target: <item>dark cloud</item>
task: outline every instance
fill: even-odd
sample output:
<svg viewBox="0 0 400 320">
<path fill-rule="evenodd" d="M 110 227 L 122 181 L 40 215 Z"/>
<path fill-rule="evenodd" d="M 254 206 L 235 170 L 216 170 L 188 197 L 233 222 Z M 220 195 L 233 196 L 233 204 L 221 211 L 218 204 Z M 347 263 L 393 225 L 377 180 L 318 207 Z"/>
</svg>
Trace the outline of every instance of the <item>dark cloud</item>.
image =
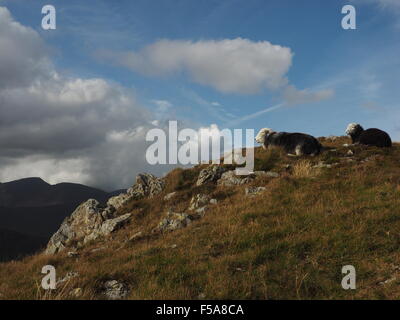
<svg viewBox="0 0 400 320">
<path fill-rule="evenodd" d="M 38 34 L 32 29 L 22 25 L 13 19 L 7 9 L 0 6 L 0 182 L 30 176 L 39 176 L 52 183 L 64 181 L 73 181 L 111 189 L 129 186 L 133 183 L 135 175 L 142 171 L 150 171 L 160 174 L 167 169 L 148 165 L 144 158 L 146 149 L 145 134 L 149 128 L 154 127 L 151 123 L 154 117 L 148 110 L 138 104 L 133 95 L 125 88 L 100 78 L 89 79 L 73 78 L 66 78 L 53 67 L 47 53 L 47 48 Z"/>
</svg>

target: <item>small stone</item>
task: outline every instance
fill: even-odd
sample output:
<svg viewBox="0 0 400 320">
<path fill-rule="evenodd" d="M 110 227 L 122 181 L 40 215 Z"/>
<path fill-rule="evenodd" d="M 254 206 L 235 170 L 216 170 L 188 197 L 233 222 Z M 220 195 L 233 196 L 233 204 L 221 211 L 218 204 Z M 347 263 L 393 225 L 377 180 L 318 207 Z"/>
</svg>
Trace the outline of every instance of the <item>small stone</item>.
<svg viewBox="0 0 400 320">
<path fill-rule="evenodd" d="M 82 288 L 77 288 L 73 289 L 70 293 L 70 297 L 71 296 L 75 298 L 78 298 L 82 296 L 83 292 Z"/>
<path fill-rule="evenodd" d="M 384 281 L 377 283 L 380 285 L 385 285 L 393 282 L 397 280 L 397 277 L 395 276 L 391 278 Z"/>
<path fill-rule="evenodd" d="M 206 297 L 205 293 L 201 293 L 198 295 L 198 299 L 205 299 Z"/>
<path fill-rule="evenodd" d="M 345 154 L 348 156 L 353 156 L 354 154 L 355 153 L 351 150 L 347 150 L 349 151 Z"/>
<path fill-rule="evenodd" d="M 164 200 L 167 201 L 171 199 L 175 196 L 177 192 L 173 192 L 171 193 L 170 193 L 165 196 L 164 195 Z"/>
<path fill-rule="evenodd" d="M 209 203 L 212 204 L 217 204 L 218 202 L 218 200 L 216 199 L 211 199 Z"/>
<path fill-rule="evenodd" d="M 264 187 L 248 187 L 246 188 L 245 189 L 245 194 L 248 195 L 256 195 L 261 193 L 267 189 Z"/>
<path fill-rule="evenodd" d="M 279 173 L 271 171 L 267 171 L 266 174 L 268 177 L 274 178 L 278 178 L 280 176 Z"/>
<path fill-rule="evenodd" d="M 173 249 L 177 248 L 177 246 L 178 245 L 174 244 L 170 247 Z"/>
<path fill-rule="evenodd" d="M 67 253 L 67 256 L 73 258 L 71 257 L 76 257 L 80 255 L 75 251 L 71 251 Z"/>
<path fill-rule="evenodd" d="M 209 207 L 205 206 L 200 208 L 199 208 L 195 210 L 195 213 L 201 217 L 203 217 L 205 214 L 208 208 Z"/>
<path fill-rule="evenodd" d="M 68 282 L 74 278 L 78 277 L 79 275 L 79 273 L 75 272 L 68 272 L 65 277 L 61 279 L 56 282 L 56 287 L 57 287 L 61 284 L 66 283 L 64 282 Z"/>
<path fill-rule="evenodd" d="M 116 280 L 112 280 L 105 282 L 103 287 L 104 289 L 103 294 L 110 300 L 118 300 L 126 298 L 129 293 L 127 286 L 123 283 Z"/>
</svg>

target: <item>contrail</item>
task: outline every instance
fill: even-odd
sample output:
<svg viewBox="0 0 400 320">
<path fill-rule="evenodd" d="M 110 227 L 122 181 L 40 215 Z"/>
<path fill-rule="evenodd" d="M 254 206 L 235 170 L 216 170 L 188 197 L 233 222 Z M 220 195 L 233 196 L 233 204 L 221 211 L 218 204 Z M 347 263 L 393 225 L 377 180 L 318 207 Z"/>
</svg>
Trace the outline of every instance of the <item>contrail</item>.
<svg viewBox="0 0 400 320">
<path fill-rule="evenodd" d="M 274 106 L 259 111 L 252 114 L 250 114 L 235 120 L 229 122 L 227 125 L 230 126 L 236 125 L 240 123 L 257 117 L 265 113 L 267 113 L 277 109 L 283 106 L 285 104 L 281 103 Z"/>
</svg>

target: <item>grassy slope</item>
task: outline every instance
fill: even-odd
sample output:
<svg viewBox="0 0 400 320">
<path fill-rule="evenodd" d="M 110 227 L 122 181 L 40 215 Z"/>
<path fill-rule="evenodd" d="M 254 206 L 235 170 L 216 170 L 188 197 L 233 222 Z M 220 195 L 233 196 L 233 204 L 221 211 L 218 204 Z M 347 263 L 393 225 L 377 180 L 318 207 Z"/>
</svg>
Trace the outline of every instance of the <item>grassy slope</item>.
<svg viewBox="0 0 400 320">
<path fill-rule="evenodd" d="M 349 149 L 340 146 L 349 141 L 344 137 L 332 142 L 325 139 L 322 144 L 337 148 L 337 151 L 326 152 L 315 158 L 295 159 L 287 157 L 277 150 L 256 150 L 256 167 L 281 172 L 281 178 L 260 180 L 252 184 L 267 186 L 267 192 L 254 197 L 244 196 L 244 186 L 227 188 L 214 186 L 193 187 L 200 167 L 187 170 L 174 170 L 167 177 L 167 189 L 157 198 L 130 203 L 121 213 L 134 212 L 133 222 L 109 238 L 81 249 L 79 258 L 70 258 L 63 254 L 52 256 L 37 255 L 18 262 L 0 264 L 0 294 L 4 298 L 43 298 L 43 293 L 37 287 L 41 280 L 40 269 L 47 264 L 56 266 L 59 278 L 69 271 L 79 272 L 81 276 L 71 281 L 66 288 L 54 292 L 50 298 L 67 298 L 69 289 L 83 287 L 83 298 L 100 299 L 99 288 L 103 280 L 114 279 L 125 281 L 132 289 L 130 299 L 196 299 L 201 293 L 210 299 L 323 299 L 396 298 L 400 296 L 400 251 L 400 146 L 396 145 L 392 150 L 381 150 L 374 148 L 353 147 L 355 162 L 346 162 L 345 155 Z M 204 217 L 187 228 L 166 234 L 159 235 L 150 233 L 170 206 L 178 213 L 185 210 L 192 195 L 200 192 L 209 193 L 220 200 Z M 348 264 L 355 265 L 357 272 L 357 290 L 344 291 L 341 287 L 341 267 Z M 332 168 L 311 169 L 310 164 L 322 160 L 329 163 L 341 163 Z M 124 241 L 140 230 L 145 233 L 145 238 L 134 242 Z M 178 196 L 166 202 L 163 198 L 165 194 L 175 190 L 179 192 Z M 383 285 L 377 283 L 397 276 L 399 280 Z M 94 252 L 90 250 L 103 246 L 107 248 Z M 285 169 L 285 164 L 292 164 L 291 169 Z"/>
</svg>

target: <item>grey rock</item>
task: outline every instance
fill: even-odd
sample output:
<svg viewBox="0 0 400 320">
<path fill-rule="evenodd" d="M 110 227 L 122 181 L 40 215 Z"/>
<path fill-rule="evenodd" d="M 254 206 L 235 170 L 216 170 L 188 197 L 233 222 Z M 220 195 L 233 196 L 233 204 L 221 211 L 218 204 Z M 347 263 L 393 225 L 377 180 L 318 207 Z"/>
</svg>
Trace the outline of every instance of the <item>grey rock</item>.
<svg viewBox="0 0 400 320">
<path fill-rule="evenodd" d="M 218 185 L 227 186 L 233 186 L 246 184 L 252 181 L 254 177 L 248 176 L 244 177 L 236 175 L 234 170 L 230 170 L 230 171 L 225 172 L 222 174 L 220 179 L 218 179 L 217 183 Z"/>
<path fill-rule="evenodd" d="M 71 251 L 67 253 L 67 256 L 72 258 L 73 257 L 77 257 L 80 255 L 75 251 Z"/>
<path fill-rule="evenodd" d="M 65 219 L 59 229 L 50 239 L 45 252 L 47 254 L 53 254 L 65 249 L 71 241 L 83 238 L 95 230 L 99 229 L 104 220 L 102 213 L 104 208 L 99 204 L 99 202 L 93 199 L 89 199 L 89 200 L 79 205 L 71 215 Z"/>
<path fill-rule="evenodd" d="M 261 193 L 267 189 L 264 187 L 246 187 L 245 190 L 245 194 L 248 195 L 256 195 Z"/>
<path fill-rule="evenodd" d="M 103 293 L 106 298 L 110 300 L 119 300 L 123 299 L 127 297 L 129 293 L 128 287 L 123 283 L 116 280 L 109 280 L 104 283 L 103 288 Z"/>
<path fill-rule="evenodd" d="M 198 194 L 194 196 L 193 196 L 190 202 L 190 204 L 188 210 L 194 210 L 200 207 L 207 205 L 210 201 L 211 200 L 209 196 L 204 194 Z"/>
<path fill-rule="evenodd" d="M 74 289 L 70 291 L 69 295 L 74 298 L 78 298 L 81 297 L 83 293 L 83 289 L 81 288 L 74 288 Z"/>
<path fill-rule="evenodd" d="M 203 217 L 208 209 L 208 207 L 207 206 L 203 206 L 203 207 L 196 209 L 195 212 L 198 218 L 199 217 Z"/>
<path fill-rule="evenodd" d="M 277 178 L 281 175 L 279 173 L 271 171 L 256 171 L 252 174 L 254 174 L 256 178 L 268 177 L 269 178 Z"/>
<path fill-rule="evenodd" d="M 216 199 L 212 199 L 208 202 L 211 204 L 217 204 L 218 202 L 218 200 Z"/>
<path fill-rule="evenodd" d="M 106 220 L 101 226 L 100 230 L 103 235 L 107 235 L 119 229 L 123 226 L 129 221 L 132 214 L 128 213 L 128 214 L 123 215 L 113 219 Z"/>
<path fill-rule="evenodd" d="M 198 186 L 202 185 L 209 182 L 215 182 L 220 178 L 223 173 L 227 171 L 228 170 L 218 165 L 214 165 L 206 168 L 200 171 L 196 184 Z"/>
<path fill-rule="evenodd" d="M 159 224 L 155 230 L 156 231 L 162 231 L 160 232 L 169 231 L 173 231 L 186 227 L 191 224 L 194 219 L 194 217 L 185 213 L 175 213 L 170 211 L 166 214 L 166 218 L 162 219 Z"/>
<path fill-rule="evenodd" d="M 108 206 L 113 207 L 116 209 L 118 209 L 127 203 L 131 198 L 132 197 L 128 194 L 126 193 L 122 193 L 118 195 L 110 198 L 108 199 L 107 204 Z"/>
<path fill-rule="evenodd" d="M 112 197 L 108 200 L 107 205 L 116 209 L 118 209 L 124 205 L 131 200 L 138 200 L 147 197 L 152 197 L 160 193 L 164 189 L 165 185 L 164 180 L 157 177 L 151 174 L 145 173 L 141 173 L 136 176 L 136 183 L 132 187 L 128 189 L 126 193 L 122 193 L 119 195 Z"/>
<path fill-rule="evenodd" d="M 169 200 L 173 198 L 176 194 L 178 192 L 174 192 L 167 194 L 164 198 L 164 200 L 168 201 Z"/>
<path fill-rule="evenodd" d="M 128 189 L 127 193 L 134 199 L 141 199 L 145 197 L 152 197 L 158 194 L 164 190 L 165 184 L 164 180 L 160 179 L 155 176 L 151 174 L 145 173 L 137 175 L 135 185 L 129 189 Z"/>
<path fill-rule="evenodd" d="M 65 277 L 61 279 L 56 282 L 56 287 L 57 287 L 62 284 L 68 282 L 73 279 L 79 276 L 79 273 L 75 272 L 68 272 Z"/>
<path fill-rule="evenodd" d="M 111 207 L 103 207 L 95 199 L 91 199 L 78 206 L 71 216 L 66 218 L 56 233 L 51 238 L 45 251 L 46 254 L 54 254 L 64 250 L 68 247 L 70 247 L 72 242 L 78 242 L 81 246 L 85 244 L 90 240 L 94 240 L 102 236 L 105 236 L 118 229 L 128 221 L 131 215 L 132 214 L 128 214 L 114 218 L 115 209 Z"/>
</svg>

